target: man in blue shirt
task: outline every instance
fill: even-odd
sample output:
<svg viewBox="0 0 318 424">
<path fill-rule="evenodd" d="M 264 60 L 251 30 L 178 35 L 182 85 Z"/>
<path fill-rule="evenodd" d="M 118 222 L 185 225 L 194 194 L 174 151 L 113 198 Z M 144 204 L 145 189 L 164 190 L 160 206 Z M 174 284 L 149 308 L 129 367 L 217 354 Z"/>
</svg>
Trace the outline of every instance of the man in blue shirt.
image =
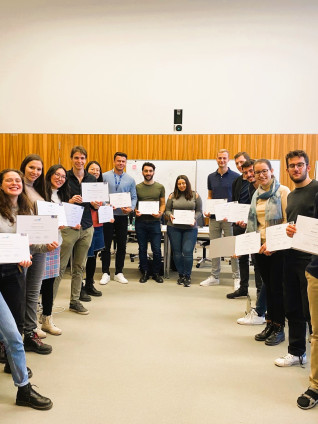
<svg viewBox="0 0 318 424">
<path fill-rule="evenodd" d="M 114 168 L 107 172 L 103 173 L 103 181 L 108 183 L 109 193 L 118 193 L 129 192 L 131 196 L 131 207 L 125 207 L 114 209 L 114 222 L 104 223 L 103 228 L 104 234 L 105 248 L 101 253 L 103 275 L 100 284 L 107 284 L 110 280 L 110 267 L 111 255 L 110 251 L 114 233 L 115 233 L 117 245 L 115 263 L 115 273 L 114 280 L 124 284 L 128 283 L 128 281 L 123 274 L 123 270 L 126 252 L 127 235 L 128 227 L 128 215 L 135 209 L 137 200 L 136 187 L 134 179 L 123 171 L 125 170 L 127 159 L 127 154 L 120 152 L 116 152 L 114 156 Z"/>
<path fill-rule="evenodd" d="M 208 199 L 227 199 L 229 203 L 232 200 L 232 184 L 239 176 L 239 174 L 233 171 L 228 168 L 229 154 L 228 150 L 222 149 L 218 151 L 217 156 L 218 170 L 208 175 Z M 221 237 L 223 232 L 225 237 L 233 235 L 233 230 L 232 223 L 225 221 L 216 221 L 215 215 L 206 214 L 206 216 L 210 217 L 209 229 L 210 233 L 210 239 L 213 240 Z M 220 258 L 212 258 L 212 271 L 210 276 L 199 284 L 202 286 L 210 286 L 219 284 L 220 267 Z M 238 260 L 237 258 L 231 258 L 231 263 L 234 282 L 234 286 L 240 284 L 240 278 Z"/>
</svg>

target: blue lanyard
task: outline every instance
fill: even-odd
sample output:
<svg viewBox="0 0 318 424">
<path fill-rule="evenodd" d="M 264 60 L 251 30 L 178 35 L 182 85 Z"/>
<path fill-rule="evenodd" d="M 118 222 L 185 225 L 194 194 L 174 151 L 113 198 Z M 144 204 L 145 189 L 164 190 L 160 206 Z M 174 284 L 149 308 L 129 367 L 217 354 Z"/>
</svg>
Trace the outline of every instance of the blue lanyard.
<svg viewBox="0 0 318 424">
<path fill-rule="evenodd" d="M 118 176 L 115 172 L 114 171 L 115 185 L 116 192 L 117 192 L 119 185 L 120 187 L 121 180 L 124 174 L 122 174 Z M 117 175 L 119 178 L 119 182 L 117 179 Z"/>
</svg>

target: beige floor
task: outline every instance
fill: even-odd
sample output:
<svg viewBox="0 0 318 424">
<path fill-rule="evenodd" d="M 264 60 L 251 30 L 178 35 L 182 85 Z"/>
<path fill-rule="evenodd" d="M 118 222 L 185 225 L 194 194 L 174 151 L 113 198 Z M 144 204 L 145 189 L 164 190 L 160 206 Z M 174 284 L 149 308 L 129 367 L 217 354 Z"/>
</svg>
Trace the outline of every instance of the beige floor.
<svg viewBox="0 0 318 424">
<path fill-rule="evenodd" d="M 296 398 L 308 385 L 309 364 L 304 369 L 297 367 L 282 369 L 274 366 L 273 360 L 287 352 L 287 342 L 273 348 L 254 341 L 252 336 L 263 328 L 236 325 L 236 320 L 245 310 L 246 300 L 226 300 L 225 295 L 232 289 L 229 268 L 225 266 L 221 286 L 202 288 L 198 283 L 208 275 L 209 268 L 194 269 L 192 288 L 177 286 L 174 274 L 161 285 L 151 281 L 145 284 L 138 283 L 137 263 L 132 263 L 127 259 L 126 276 L 130 279 L 127 286 L 112 281 L 101 288 L 104 296 L 86 304 L 90 311 L 89 316 L 80 316 L 68 311 L 69 277 L 63 280 L 56 304 L 66 308 L 63 313 L 55 314 L 55 321 L 63 330 L 63 335 L 59 337 L 50 336 L 45 340 L 53 346 L 53 353 L 47 357 L 28 352 L 27 361 L 34 374 L 31 382 L 38 385 L 38 391 L 51 397 L 54 403 L 53 410 L 45 412 L 15 406 L 14 401 L 16 390 L 9 375 L 0 372 L 0 421 L 5 424 L 21 422 L 27 424 L 69 422 L 77 423 L 150 424 L 242 423 L 246 424 L 279 423 L 318 423 L 318 407 L 310 411 L 303 411 L 296 407 Z M 100 267 L 96 277 L 100 277 Z"/>
</svg>

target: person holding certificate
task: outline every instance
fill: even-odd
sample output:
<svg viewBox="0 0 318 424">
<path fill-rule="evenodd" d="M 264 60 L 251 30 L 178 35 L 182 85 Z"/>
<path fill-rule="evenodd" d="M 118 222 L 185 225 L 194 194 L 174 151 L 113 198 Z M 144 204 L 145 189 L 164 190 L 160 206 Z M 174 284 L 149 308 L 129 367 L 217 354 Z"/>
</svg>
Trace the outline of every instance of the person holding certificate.
<svg viewBox="0 0 318 424">
<path fill-rule="evenodd" d="M 306 353 L 306 328 L 308 322 L 309 332 L 311 334 L 311 328 L 307 289 L 307 280 L 305 275 L 305 271 L 307 266 L 311 260 L 312 255 L 295 249 L 286 249 L 284 259 L 284 296 L 285 312 L 288 322 L 289 343 L 287 354 L 275 360 L 275 365 L 282 367 L 305 364 L 307 360 Z M 299 215 L 313 218 L 314 211 L 314 203 L 315 197 L 318 192 L 318 181 L 312 180 L 309 176 L 309 172 L 310 168 L 308 155 L 303 150 L 295 150 L 289 152 L 286 156 L 286 161 L 287 171 L 291 180 L 295 183 L 295 189 L 288 195 L 286 212 L 288 222 L 296 222 Z M 296 224 L 287 226 L 287 234 L 293 233 Z"/>
<path fill-rule="evenodd" d="M 298 407 L 305 410 L 313 408 L 318 402 L 318 256 L 313 254 L 311 261 L 307 266 L 305 275 L 308 282 L 308 297 L 312 328 L 311 341 L 311 370 L 309 380 L 309 387 L 302 395 L 298 397 L 297 402 Z M 318 194 L 316 194 L 314 200 L 314 218 L 318 219 Z M 290 233 L 290 235 L 297 231 L 295 227 Z"/>
<path fill-rule="evenodd" d="M 45 271 L 43 277 L 41 292 L 42 296 L 42 305 L 43 307 L 42 314 L 39 320 L 42 325 L 41 329 L 53 335 L 61 335 L 63 331 L 54 324 L 52 315 L 53 299 L 53 287 L 55 278 L 59 275 L 60 269 L 60 253 L 62 241 L 62 237 L 60 229 L 64 227 L 59 227 L 59 247 L 53 251 L 47 253 L 46 258 Z M 49 169 L 45 177 L 45 181 L 47 200 L 54 203 L 68 202 L 70 197 L 67 175 L 65 168 L 61 165 L 52 165 Z"/>
<path fill-rule="evenodd" d="M 26 275 L 26 305 L 24 331 L 24 343 L 26 351 L 32 351 L 41 354 L 47 354 L 51 353 L 52 349 L 50 345 L 42 343 L 40 339 L 46 336 L 45 332 L 37 328 L 37 312 L 38 300 L 42 283 L 44 272 L 46 257 L 46 253 L 55 249 L 58 245 L 57 240 L 52 244 L 42 245 L 35 244 L 31 245 L 32 264 L 28 269 Z M 35 212 L 36 212 L 36 202 L 46 200 L 43 164 L 41 157 L 35 154 L 30 154 L 21 162 L 20 170 L 24 175 L 25 189 L 28 197 Z"/>
<path fill-rule="evenodd" d="M 33 213 L 31 204 L 25 192 L 25 187 L 23 178 L 23 174 L 19 171 L 14 169 L 6 169 L 0 172 L 0 233 L 16 233 L 16 215 L 30 215 Z M 31 261 L 18 263 L 12 263 L 8 264 L 0 262 L 0 291 L 13 316 L 19 332 L 23 334 L 24 329 L 25 311 L 25 288 L 26 284 L 25 273 L 22 268 L 31 266 Z M 11 373 L 10 363 L 5 360 L 5 365 L 4 372 Z M 18 255 L 19 246 L 16 246 L 17 254 Z"/>
<path fill-rule="evenodd" d="M 280 185 L 274 176 L 271 164 L 267 159 L 260 159 L 255 161 L 254 166 L 254 173 L 259 185 L 252 198 L 247 227 L 247 232 L 255 231 L 259 231 L 261 235 L 261 248 L 259 253 L 255 254 L 255 259 L 258 265 L 263 282 L 266 288 L 267 308 L 267 324 L 264 330 L 255 336 L 255 340 L 260 341 L 264 341 L 266 345 L 273 346 L 285 341 L 284 324 L 285 326 L 285 318 L 283 298 L 283 251 L 269 252 L 266 247 L 266 236 L 265 229 L 267 227 L 287 222 L 286 208 L 287 204 L 287 197 L 290 191 L 288 187 Z"/>
<path fill-rule="evenodd" d="M 91 209 L 91 213 L 94 231 L 92 242 L 87 255 L 86 270 L 86 276 L 84 289 L 88 295 L 95 296 L 102 296 L 102 292 L 98 290 L 94 287 L 94 276 L 96 268 L 96 261 L 97 253 L 103 249 L 104 245 L 103 224 L 100 224 L 98 218 L 98 211 L 94 209 Z M 86 167 L 86 171 L 90 174 L 94 176 L 98 182 L 103 182 L 101 166 L 97 161 L 90 161 Z"/>
<path fill-rule="evenodd" d="M 142 173 L 145 180 L 137 185 L 136 188 L 138 199 L 138 205 L 136 211 L 136 217 L 135 226 L 139 249 L 140 268 L 142 275 L 140 279 L 140 283 L 144 283 L 148 280 L 149 276 L 148 260 L 147 255 L 148 240 L 150 240 L 151 247 L 153 255 L 153 262 L 152 279 L 159 283 L 163 283 L 163 279 L 160 275 L 161 259 L 161 228 L 160 221 L 165 209 L 165 189 L 163 185 L 154 181 L 155 165 L 149 162 L 145 162 L 142 166 Z M 147 209 L 142 209 L 144 205 Z"/>
<path fill-rule="evenodd" d="M 232 184 L 239 176 L 239 174 L 233 171 L 228 167 L 229 157 L 229 152 L 225 149 L 221 149 L 217 154 L 218 169 L 214 173 L 209 174 L 207 182 L 208 188 L 208 199 L 226 199 L 229 203 L 232 199 Z M 209 212 L 204 215 L 210 218 L 209 223 L 210 239 L 212 240 L 220 238 L 224 233 L 224 237 L 233 236 L 233 230 L 232 223 L 225 220 L 217 221 L 215 215 L 211 215 Z M 221 269 L 221 258 L 212 258 L 212 264 L 211 275 L 200 283 L 200 286 L 209 286 L 218 285 L 220 282 L 219 278 Z M 235 289 L 239 287 L 240 282 L 239 265 L 237 258 L 231 258 L 232 275 Z"/>
<path fill-rule="evenodd" d="M 167 201 L 165 214 L 168 217 L 167 230 L 172 249 L 174 261 L 179 275 L 177 283 L 186 287 L 190 287 L 191 283 L 191 276 L 193 261 L 193 251 L 196 243 L 198 230 L 197 225 L 197 221 L 202 215 L 202 201 L 198 193 L 192 191 L 189 179 L 184 175 L 179 175 L 176 180 L 174 192 L 170 194 Z M 191 224 L 174 223 L 176 211 L 183 211 L 193 213 Z"/>
<path fill-rule="evenodd" d="M 91 244 L 94 231 L 90 209 L 99 209 L 99 202 L 82 202 L 81 183 L 91 183 L 96 182 L 96 178 L 85 170 L 85 166 L 87 158 L 87 150 L 82 146 L 76 146 L 72 148 L 70 156 L 72 165 L 72 169 L 67 172 L 70 190 L 70 198 L 69 203 L 78 205 L 84 207 L 80 228 L 66 227 L 61 230 L 63 241 L 61 246 L 60 265 L 60 275 L 54 279 L 53 296 L 56 297 L 59 285 L 64 275 L 68 263 L 72 253 L 74 250 L 71 283 L 71 292 L 69 310 L 81 315 L 86 315 L 90 313 L 82 304 L 80 300 L 87 301 L 92 300 L 88 294 L 83 293 L 84 297 L 81 296 L 82 279 L 88 251 Z"/>
<path fill-rule="evenodd" d="M 100 284 L 107 284 L 110 280 L 111 245 L 113 240 L 113 236 L 115 233 L 117 246 L 116 251 L 114 281 L 127 285 L 128 282 L 123 273 L 124 264 L 126 252 L 126 248 L 128 228 L 128 216 L 135 208 L 137 200 L 136 187 L 135 180 L 124 171 L 126 166 L 127 158 L 126 153 L 120 152 L 116 152 L 114 156 L 114 168 L 107 172 L 103 173 L 103 181 L 108 183 L 109 193 L 114 194 L 129 193 L 131 200 L 131 206 L 125 206 L 119 207 L 114 210 L 114 222 L 108 222 L 103 224 L 104 239 L 105 243 L 105 248 L 101 253 L 103 275 Z"/>
</svg>

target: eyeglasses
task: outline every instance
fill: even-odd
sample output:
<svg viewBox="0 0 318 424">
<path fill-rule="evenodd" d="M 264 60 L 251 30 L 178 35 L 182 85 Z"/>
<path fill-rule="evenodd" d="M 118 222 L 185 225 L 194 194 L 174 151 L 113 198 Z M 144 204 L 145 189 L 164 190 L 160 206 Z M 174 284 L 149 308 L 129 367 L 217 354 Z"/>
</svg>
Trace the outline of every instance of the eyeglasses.
<svg viewBox="0 0 318 424">
<path fill-rule="evenodd" d="M 66 176 L 64 175 L 62 175 L 58 173 L 54 173 L 54 174 L 57 178 L 62 180 L 66 180 Z"/>
<path fill-rule="evenodd" d="M 294 168 L 302 169 L 306 164 L 302 162 L 301 162 L 294 164 L 290 164 L 288 165 L 288 169 L 296 169 Z"/>
<path fill-rule="evenodd" d="M 259 176 L 260 174 L 265 175 L 269 172 L 269 169 L 264 169 L 260 171 L 256 171 L 254 172 L 255 176 Z"/>
</svg>

